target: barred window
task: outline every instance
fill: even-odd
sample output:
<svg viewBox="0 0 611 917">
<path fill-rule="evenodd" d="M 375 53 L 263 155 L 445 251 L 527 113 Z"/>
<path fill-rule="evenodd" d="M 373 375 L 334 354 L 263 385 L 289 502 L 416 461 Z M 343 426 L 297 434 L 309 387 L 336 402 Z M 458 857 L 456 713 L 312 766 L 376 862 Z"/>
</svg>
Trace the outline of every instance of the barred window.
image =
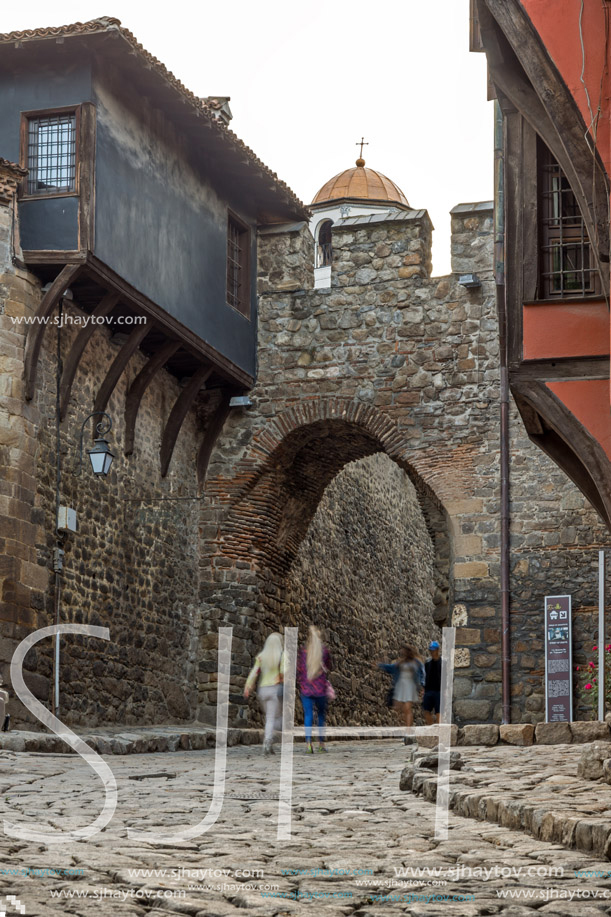
<svg viewBox="0 0 611 917">
<path fill-rule="evenodd" d="M 249 315 L 250 311 L 249 253 L 250 235 L 248 227 L 234 217 L 230 215 L 228 219 L 227 250 L 227 289 L 226 294 L 227 302 L 245 315 Z"/>
<path fill-rule="evenodd" d="M 540 228 L 541 280 L 541 298 L 570 297 L 596 292 L 597 273 L 594 266 L 590 241 L 576 198 L 564 173 L 554 157 L 544 144 L 540 142 L 539 147 Z"/>
<path fill-rule="evenodd" d="M 50 114 L 29 119 L 27 127 L 27 166 L 28 170 L 27 189 L 28 194 L 38 195 L 76 191 L 76 113 L 66 114 Z"/>
</svg>

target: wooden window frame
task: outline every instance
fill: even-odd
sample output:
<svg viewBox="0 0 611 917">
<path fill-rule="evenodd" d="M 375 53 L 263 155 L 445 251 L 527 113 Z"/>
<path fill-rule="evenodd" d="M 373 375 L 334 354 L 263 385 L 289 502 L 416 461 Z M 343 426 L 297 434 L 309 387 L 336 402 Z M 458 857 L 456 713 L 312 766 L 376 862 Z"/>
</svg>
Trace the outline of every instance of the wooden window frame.
<svg viewBox="0 0 611 917">
<path fill-rule="evenodd" d="M 46 200 L 54 198 L 78 197 L 80 193 L 81 137 L 81 105 L 61 107 L 22 112 L 21 116 L 20 137 L 20 164 L 24 169 L 28 170 L 28 138 L 30 122 L 38 118 L 73 114 L 75 118 L 75 165 L 74 190 L 64 191 L 41 192 L 35 193 L 28 192 L 28 175 L 25 176 L 21 183 L 19 195 L 19 200 Z"/>
<path fill-rule="evenodd" d="M 250 321 L 251 313 L 251 284 L 250 271 L 251 261 L 250 257 L 251 235 L 250 227 L 233 212 L 228 210 L 226 248 L 226 303 Z M 235 250 L 233 242 L 233 233 L 237 233 L 240 240 L 237 260 L 234 256 Z M 236 293 L 235 275 L 236 267 L 239 274 L 238 289 Z"/>
<path fill-rule="evenodd" d="M 591 242 L 577 201 L 566 176 L 553 154 L 539 138 L 537 145 L 537 211 L 539 270 L 538 299 L 546 302 L 585 298 L 600 295 L 599 277 L 594 260 Z M 578 286 L 571 286 L 571 279 L 580 276 L 580 282 Z M 575 260 L 574 266 L 569 263 L 572 256 Z"/>
</svg>

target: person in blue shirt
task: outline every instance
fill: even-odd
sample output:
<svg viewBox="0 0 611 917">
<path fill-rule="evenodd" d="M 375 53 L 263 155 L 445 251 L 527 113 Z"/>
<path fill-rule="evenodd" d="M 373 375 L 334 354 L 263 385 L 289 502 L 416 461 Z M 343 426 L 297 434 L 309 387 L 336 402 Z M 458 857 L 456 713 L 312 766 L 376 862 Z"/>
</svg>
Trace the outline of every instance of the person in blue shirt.
<svg viewBox="0 0 611 917">
<path fill-rule="evenodd" d="M 440 716 L 441 672 L 440 645 L 437 641 L 432 641 L 429 646 L 431 657 L 425 664 L 425 673 L 424 694 L 422 704 L 426 724 L 429 725 L 439 722 Z"/>
</svg>

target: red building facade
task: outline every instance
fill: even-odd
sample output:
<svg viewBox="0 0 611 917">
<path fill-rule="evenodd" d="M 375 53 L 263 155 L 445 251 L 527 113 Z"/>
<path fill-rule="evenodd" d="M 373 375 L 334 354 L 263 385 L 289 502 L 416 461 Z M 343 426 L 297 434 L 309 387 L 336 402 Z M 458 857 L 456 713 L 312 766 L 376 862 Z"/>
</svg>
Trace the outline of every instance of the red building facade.
<svg viewBox="0 0 611 917">
<path fill-rule="evenodd" d="M 611 422 L 609 380 L 609 172 L 611 165 L 609 42 L 611 2 L 601 0 L 472 0 L 472 50 L 485 51 L 488 60 L 491 97 L 497 97 L 502 118 L 497 139 L 497 271 L 503 352 L 508 381 L 530 437 L 561 466 L 593 504 L 607 525 L 611 527 Z"/>
</svg>

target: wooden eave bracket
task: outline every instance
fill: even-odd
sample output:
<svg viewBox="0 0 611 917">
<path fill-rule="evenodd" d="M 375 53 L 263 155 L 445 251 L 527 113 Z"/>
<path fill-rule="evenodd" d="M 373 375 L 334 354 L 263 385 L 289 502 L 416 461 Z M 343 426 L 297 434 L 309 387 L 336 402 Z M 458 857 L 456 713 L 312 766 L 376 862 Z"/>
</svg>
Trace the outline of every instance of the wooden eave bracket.
<svg viewBox="0 0 611 917">
<path fill-rule="evenodd" d="M 72 385 L 82 356 L 88 342 L 98 327 L 96 319 L 104 317 L 110 313 L 120 299 L 117 294 L 107 293 L 94 310 L 87 325 L 79 332 L 71 348 L 63 368 L 60 386 L 60 416 L 61 420 L 65 419 L 69 403 Z"/>
<path fill-rule="evenodd" d="M 220 433 L 231 410 L 229 404 L 231 397 L 231 391 L 224 388 L 221 400 L 211 417 L 198 452 L 197 461 L 197 478 L 199 488 L 203 486 L 212 451 Z"/>
<path fill-rule="evenodd" d="M 176 400 L 170 414 L 163 432 L 160 451 L 161 476 L 165 477 L 168 471 L 177 438 L 185 418 L 196 397 L 213 371 L 213 367 L 209 364 L 203 364 L 191 377 Z"/>
<path fill-rule="evenodd" d="M 27 336 L 25 351 L 24 371 L 25 381 L 25 397 L 28 401 L 32 399 L 34 395 L 38 361 L 43 340 L 49 317 L 70 284 L 81 270 L 81 265 L 70 264 L 64 266 L 43 297 L 35 316 L 35 322 L 30 325 Z"/>
<path fill-rule="evenodd" d="M 126 455 L 132 454 L 134 446 L 135 430 L 139 408 L 145 392 L 155 377 L 167 362 L 180 348 L 181 344 L 177 341 L 167 341 L 148 361 L 135 378 L 126 395 L 125 414 L 125 444 L 124 451 Z"/>
<path fill-rule="evenodd" d="M 511 384 L 511 389 L 525 424 L 529 436 L 569 477 L 600 515 L 607 527 L 611 529 L 611 462 L 600 444 L 551 390 L 542 382 L 523 382 Z"/>
<path fill-rule="evenodd" d="M 93 408 L 94 412 L 104 412 L 110 397 L 118 381 L 131 357 L 142 341 L 152 329 L 152 323 L 145 322 L 133 331 L 115 358 L 107 374 L 98 391 Z"/>
</svg>

